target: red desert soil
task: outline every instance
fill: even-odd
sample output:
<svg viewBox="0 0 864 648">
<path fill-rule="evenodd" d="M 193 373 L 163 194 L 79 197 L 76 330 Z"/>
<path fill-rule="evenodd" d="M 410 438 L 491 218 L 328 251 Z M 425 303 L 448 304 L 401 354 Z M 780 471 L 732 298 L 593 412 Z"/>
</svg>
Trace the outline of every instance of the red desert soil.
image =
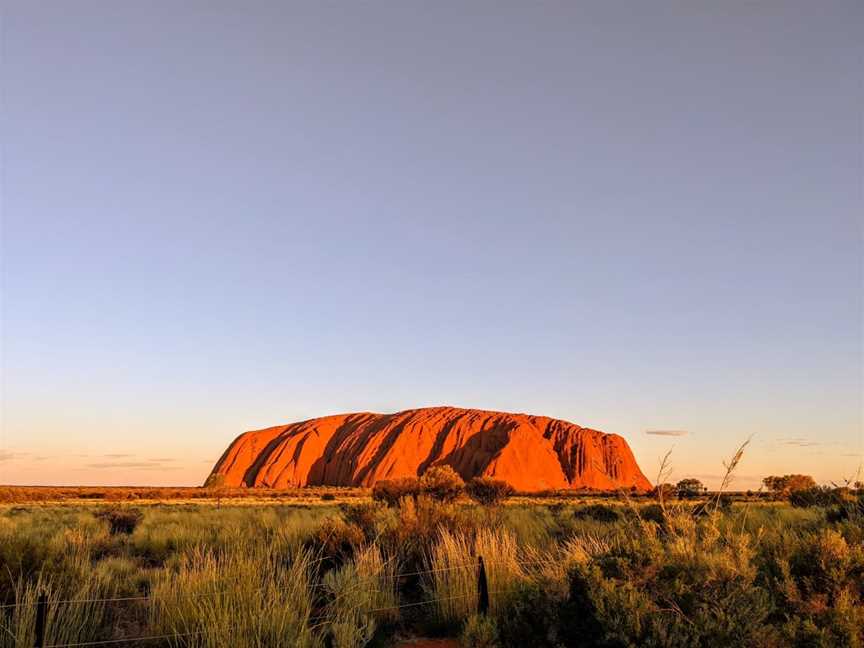
<svg viewBox="0 0 864 648">
<path fill-rule="evenodd" d="M 482 475 L 504 480 L 520 491 L 589 488 L 603 490 L 634 487 L 644 492 L 652 486 L 640 470 L 626 441 L 621 437 L 547 417 L 448 407 L 432 407 L 389 414 L 357 413 L 323 417 L 241 434 L 228 448 L 213 469 L 212 475 L 224 475 L 225 485 L 278 488 L 323 485 L 369 487 L 379 480 L 421 475 L 429 466 L 450 465 L 465 479 Z"/>
</svg>

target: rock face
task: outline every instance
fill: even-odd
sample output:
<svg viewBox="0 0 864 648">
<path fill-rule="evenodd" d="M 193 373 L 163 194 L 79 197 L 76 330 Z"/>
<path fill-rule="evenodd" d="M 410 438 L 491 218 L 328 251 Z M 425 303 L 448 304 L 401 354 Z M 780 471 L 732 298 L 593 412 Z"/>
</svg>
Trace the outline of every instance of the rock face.
<svg viewBox="0 0 864 648">
<path fill-rule="evenodd" d="M 231 444 L 214 467 L 211 475 L 224 475 L 224 485 L 280 488 L 313 485 L 370 486 L 379 480 L 421 475 L 431 465 L 450 465 L 466 480 L 476 476 L 488 476 L 507 481 L 519 491 L 587 488 L 605 490 L 622 488 L 651 489 L 651 484 L 641 472 L 624 438 L 548 417 L 446 407 L 434 407 L 387 414 L 361 413 L 335 415 L 244 433 Z"/>
</svg>

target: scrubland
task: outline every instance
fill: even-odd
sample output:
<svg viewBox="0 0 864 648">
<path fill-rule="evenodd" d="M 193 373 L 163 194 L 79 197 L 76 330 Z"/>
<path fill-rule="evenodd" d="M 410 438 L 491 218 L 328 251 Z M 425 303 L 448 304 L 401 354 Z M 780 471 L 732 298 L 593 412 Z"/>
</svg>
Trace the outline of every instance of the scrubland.
<svg viewBox="0 0 864 648">
<path fill-rule="evenodd" d="M 311 504 L 330 501 L 354 501 L 370 497 L 368 489 L 337 487 L 319 487 L 280 489 L 248 488 L 151 487 L 23 486 L 0 486 L 0 504 L 78 504 L 96 502 L 133 502 L 141 504 L 207 502 L 232 502 L 236 505 L 255 505 L 271 503 L 298 503 Z"/>
<path fill-rule="evenodd" d="M 802 507 L 709 499 L 696 503 L 622 499 L 589 502 L 542 500 L 487 507 L 464 501 L 444 503 L 424 495 L 405 497 L 395 507 L 369 501 L 243 506 L 190 503 L 166 505 L 92 504 L 26 506 L 6 505 L 0 514 L 0 647 L 33 646 L 37 596 L 47 594 L 47 646 L 114 640 L 126 645 L 203 646 L 390 646 L 397 637 L 437 636 L 458 638 L 464 646 L 864 646 L 864 502 L 858 493 L 838 502 Z M 488 587 L 488 614 L 478 614 L 478 555 L 484 558 Z"/>
</svg>

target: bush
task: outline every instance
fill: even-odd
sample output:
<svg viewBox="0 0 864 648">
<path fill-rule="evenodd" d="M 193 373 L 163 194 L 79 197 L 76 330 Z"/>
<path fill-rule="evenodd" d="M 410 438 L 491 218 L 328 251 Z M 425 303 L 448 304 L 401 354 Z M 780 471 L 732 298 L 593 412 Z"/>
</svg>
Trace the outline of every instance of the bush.
<svg viewBox="0 0 864 648">
<path fill-rule="evenodd" d="M 663 483 L 655 486 L 650 492 L 650 496 L 656 499 L 667 499 L 672 497 L 676 493 L 676 489 L 674 485 L 667 483 Z"/>
<path fill-rule="evenodd" d="M 520 582 L 517 588 L 510 597 L 507 604 L 499 615 L 498 627 L 502 645 L 508 648 L 521 648 L 525 646 L 532 646 L 536 648 L 552 648 L 558 645 L 557 638 L 559 621 L 558 616 L 561 601 L 557 599 L 554 593 L 556 589 L 555 584 L 531 579 Z"/>
<path fill-rule="evenodd" d="M 835 488 L 815 486 L 811 488 L 797 490 L 789 493 L 789 501 L 792 506 L 803 508 L 812 507 L 821 507 L 838 506 L 843 507 L 849 504 L 853 504 L 857 501 L 857 497 L 851 489 L 844 487 Z"/>
<path fill-rule="evenodd" d="M 659 525 L 665 524 L 665 515 L 662 507 L 657 504 L 649 504 L 638 509 L 638 514 L 643 520 L 653 522 Z"/>
<path fill-rule="evenodd" d="M 588 578 L 578 567 L 570 575 L 569 591 L 567 599 L 561 609 L 561 638 L 565 645 L 603 646 L 602 641 L 604 637 L 604 630 L 598 617 L 598 611 Z"/>
<path fill-rule="evenodd" d="M 443 504 L 424 495 L 420 495 L 416 499 L 408 497 L 402 499 L 398 507 L 385 509 L 377 518 L 375 542 L 387 552 L 401 557 L 401 564 L 408 571 L 423 569 L 429 548 L 437 539 L 442 530 L 470 529 L 472 520 L 465 521 L 464 517 L 454 504 Z"/>
<path fill-rule="evenodd" d="M 388 506 L 395 507 L 399 505 L 400 500 L 406 497 L 416 498 L 420 491 L 420 483 L 415 477 L 404 477 L 391 480 L 382 480 L 375 483 L 372 492 L 372 500 L 384 502 Z"/>
<path fill-rule="evenodd" d="M 490 506 L 499 504 L 503 500 L 512 495 L 514 491 L 513 487 L 505 481 L 501 480 L 497 480 L 489 477 L 475 477 L 468 482 L 465 487 L 465 491 L 468 496 L 475 501 L 483 505 Z"/>
<path fill-rule="evenodd" d="M 341 565 L 353 557 L 355 550 L 363 544 L 366 539 L 362 529 L 356 525 L 335 517 L 329 517 L 324 519 L 320 526 L 307 543 L 311 551 L 320 551 L 323 557 L 331 565 Z"/>
<path fill-rule="evenodd" d="M 100 511 L 94 514 L 96 518 L 107 521 L 110 527 L 110 532 L 112 535 L 123 534 L 127 535 L 132 534 L 139 523 L 143 518 L 143 514 L 140 510 L 132 508 L 117 508 Z"/>
<path fill-rule="evenodd" d="M 377 513 L 379 509 L 377 505 L 373 503 L 362 504 L 346 505 L 342 507 L 343 516 L 346 522 L 354 525 L 361 529 L 368 540 L 374 535 Z"/>
<path fill-rule="evenodd" d="M 826 513 L 826 520 L 830 523 L 834 523 L 852 520 L 856 522 L 864 529 L 864 491 L 855 498 L 854 496 L 845 497 L 839 502 L 831 507 Z"/>
<path fill-rule="evenodd" d="M 788 620 L 783 629 L 788 645 L 815 646 L 861 646 L 864 641 L 864 547 L 858 542 L 851 545 L 841 533 L 834 529 L 824 528 L 816 532 L 799 537 L 790 538 L 784 545 L 773 548 L 769 553 L 765 570 L 784 618 Z"/>
<path fill-rule="evenodd" d="M 577 519 L 588 519 L 608 523 L 617 522 L 620 518 L 620 514 L 616 509 L 608 505 L 602 504 L 592 504 L 587 506 L 579 508 L 574 511 L 574 517 Z"/>
<path fill-rule="evenodd" d="M 458 498 L 463 491 L 465 486 L 463 481 L 459 475 L 449 466 L 435 466 L 426 470 L 420 480 L 420 488 L 422 492 L 436 500 L 443 502 L 451 502 Z"/>
</svg>

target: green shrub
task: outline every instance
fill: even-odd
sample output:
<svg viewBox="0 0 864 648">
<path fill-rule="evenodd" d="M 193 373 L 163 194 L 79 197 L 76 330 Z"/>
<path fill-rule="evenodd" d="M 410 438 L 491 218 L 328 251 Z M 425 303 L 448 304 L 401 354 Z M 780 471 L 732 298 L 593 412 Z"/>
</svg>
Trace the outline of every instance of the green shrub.
<svg viewBox="0 0 864 648">
<path fill-rule="evenodd" d="M 789 493 L 788 497 L 789 503 L 793 506 L 802 508 L 819 506 L 823 507 L 833 503 L 833 499 L 831 489 L 822 487 L 815 486 L 810 488 L 796 490 Z"/>
<path fill-rule="evenodd" d="M 519 582 L 498 615 L 498 628 L 502 645 L 508 648 L 520 648 L 524 646 L 533 646 L 537 648 L 554 648 L 558 645 L 559 619 L 559 611 L 562 601 L 557 597 L 555 584 L 541 579 L 527 579 Z"/>
<path fill-rule="evenodd" d="M 641 518 L 646 521 L 661 525 L 665 522 L 665 516 L 664 509 L 658 504 L 651 504 L 640 507 L 637 512 Z"/>
<path fill-rule="evenodd" d="M 856 504 L 859 498 L 856 492 L 846 487 L 834 487 L 836 488 L 813 486 L 815 487 L 793 491 L 789 494 L 788 498 L 791 505 L 799 508 L 816 507 L 830 507 L 832 506 L 843 507 Z"/>
<path fill-rule="evenodd" d="M 864 529 L 864 492 L 854 491 L 859 493 L 856 498 L 852 493 L 847 497 L 844 496 L 842 500 L 831 507 L 826 513 L 826 520 L 830 523 L 836 523 L 848 521 L 858 524 L 858 528 Z"/>
<path fill-rule="evenodd" d="M 824 646 L 864 646 L 864 547 L 857 539 L 850 544 L 839 530 L 823 528 L 812 532 L 779 538 L 777 543 L 767 549 L 762 571 L 767 584 L 771 587 L 778 610 L 784 636 L 790 645 Z"/>
<path fill-rule="evenodd" d="M 571 572 L 567 600 L 562 604 L 560 613 L 561 623 L 560 629 L 562 644 L 569 646 L 586 645 L 584 646 L 604 646 L 605 631 L 599 617 L 598 607 L 595 602 L 596 595 L 594 594 L 588 577 L 581 568 L 576 568 Z"/>
<path fill-rule="evenodd" d="M 600 522 L 609 523 L 617 522 L 621 517 L 619 513 L 614 507 L 603 504 L 593 504 L 578 508 L 574 512 L 575 519 L 588 519 Z"/>
</svg>

